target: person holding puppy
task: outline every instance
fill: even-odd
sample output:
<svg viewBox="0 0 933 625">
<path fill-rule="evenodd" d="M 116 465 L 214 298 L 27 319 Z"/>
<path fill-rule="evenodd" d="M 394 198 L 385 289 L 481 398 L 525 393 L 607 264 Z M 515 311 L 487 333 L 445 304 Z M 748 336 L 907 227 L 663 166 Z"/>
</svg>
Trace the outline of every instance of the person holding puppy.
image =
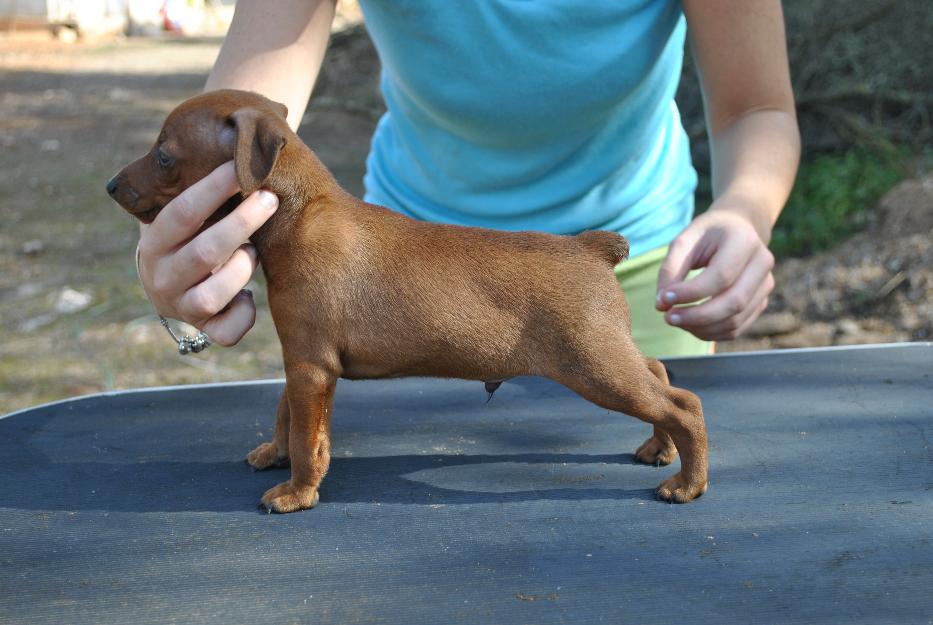
<svg viewBox="0 0 933 625">
<path fill-rule="evenodd" d="M 639 0 L 586 2 L 571 8 L 564 2 L 419 3 L 360 0 L 365 20 L 382 62 L 382 90 L 388 109 L 376 128 L 367 162 L 366 200 L 423 220 L 511 230 L 537 230 L 566 235 L 597 228 L 620 232 L 629 239 L 633 256 L 615 269 L 630 305 L 635 340 L 646 355 L 662 356 L 710 353 L 713 341 L 736 338 L 764 309 L 773 286 L 773 257 L 767 247 L 772 228 L 791 190 L 799 158 L 799 138 L 788 68 L 780 0 Z M 252 193 L 228 217 L 198 233 L 202 221 L 239 190 L 232 166 L 222 166 L 172 201 L 140 235 L 139 276 L 158 313 L 194 324 L 221 345 L 235 345 L 255 322 L 255 305 L 244 287 L 258 264 L 255 251 L 246 239 L 274 213 L 278 199 L 266 190 Z M 287 105 L 289 125 L 297 129 L 323 59 L 335 8 L 333 0 L 239 1 L 231 27 L 205 89 L 233 88 L 254 91 Z M 674 98 L 688 36 L 699 69 L 711 146 L 714 200 L 708 211 L 692 217 L 696 177 Z"/>
</svg>

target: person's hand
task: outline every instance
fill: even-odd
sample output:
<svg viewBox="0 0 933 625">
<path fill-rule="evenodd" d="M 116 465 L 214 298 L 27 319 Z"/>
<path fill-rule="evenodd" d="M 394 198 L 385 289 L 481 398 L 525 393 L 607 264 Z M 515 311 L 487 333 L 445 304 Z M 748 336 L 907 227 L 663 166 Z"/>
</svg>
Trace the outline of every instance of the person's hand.
<svg viewBox="0 0 933 625">
<path fill-rule="evenodd" d="M 247 240 L 276 210 L 279 200 L 271 192 L 260 190 L 247 197 L 235 210 L 218 222 L 199 232 L 205 220 L 239 189 L 232 161 L 222 165 L 167 204 L 151 224 L 142 228 L 139 244 L 139 275 L 145 291 L 158 313 L 164 316 L 182 320 L 206 332 L 213 342 L 228 346 L 236 344 L 254 324 L 255 306 L 250 292 L 243 290 L 257 266 L 256 250 Z"/>
<path fill-rule="evenodd" d="M 684 329 L 704 340 L 732 340 L 742 333 L 767 306 L 769 294 L 775 285 L 772 271 L 774 259 L 765 242 L 770 235 L 770 226 L 755 226 L 744 207 L 721 201 L 713 204 L 708 211 L 697 217 L 672 243 L 659 273 L 656 309 L 664 312 L 667 323 Z M 703 268 L 700 273 L 687 280 L 687 275 L 692 269 Z"/>
</svg>

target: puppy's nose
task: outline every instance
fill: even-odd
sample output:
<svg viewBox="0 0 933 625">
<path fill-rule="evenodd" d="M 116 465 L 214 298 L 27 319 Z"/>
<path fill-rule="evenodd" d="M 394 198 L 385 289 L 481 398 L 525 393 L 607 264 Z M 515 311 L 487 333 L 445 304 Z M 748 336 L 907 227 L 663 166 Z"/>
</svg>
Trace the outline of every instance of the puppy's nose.
<svg viewBox="0 0 933 625">
<path fill-rule="evenodd" d="M 106 189 L 109 195 L 113 196 L 118 188 L 117 176 L 115 176 L 109 180 L 106 186 Z"/>
</svg>

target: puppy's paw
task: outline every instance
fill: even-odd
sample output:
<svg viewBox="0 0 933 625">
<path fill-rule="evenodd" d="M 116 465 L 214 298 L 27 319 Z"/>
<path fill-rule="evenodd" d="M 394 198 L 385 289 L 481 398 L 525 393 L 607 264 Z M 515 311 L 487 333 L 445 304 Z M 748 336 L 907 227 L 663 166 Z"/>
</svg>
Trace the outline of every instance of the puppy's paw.
<svg viewBox="0 0 933 625">
<path fill-rule="evenodd" d="M 635 460 L 640 463 L 661 466 L 665 466 L 671 464 L 677 456 L 677 450 L 673 443 L 667 442 L 663 442 L 653 435 L 635 451 Z"/>
<path fill-rule="evenodd" d="M 286 513 L 314 507 L 319 501 L 318 489 L 313 487 L 296 487 L 289 481 L 280 484 L 268 490 L 261 499 L 260 508 L 270 513 Z"/>
<path fill-rule="evenodd" d="M 277 449 L 274 443 L 265 442 L 261 444 L 248 454 L 246 458 L 246 463 L 250 465 L 255 470 L 264 470 L 270 468 L 278 468 L 288 466 L 290 462 L 288 456 L 279 456 Z"/>
<path fill-rule="evenodd" d="M 701 482 L 691 483 L 684 477 L 682 473 L 678 473 L 663 482 L 656 490 L 656 494 L 659 499 L 673 503 L 687 503 L 697 498 L 706 492 L 708 484 L 705 480 Z"/>
</svg>

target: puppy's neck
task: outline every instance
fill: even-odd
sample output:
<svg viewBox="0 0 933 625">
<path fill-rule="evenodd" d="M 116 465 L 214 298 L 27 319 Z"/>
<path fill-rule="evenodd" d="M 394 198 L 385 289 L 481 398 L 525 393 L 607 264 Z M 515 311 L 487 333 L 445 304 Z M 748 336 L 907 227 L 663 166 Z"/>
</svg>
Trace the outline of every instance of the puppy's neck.
<svg viewBox="0 0 933 625">
<path fill-rule="evenodd" d="M 251 238 L 261 256 L 288 242 L 291 236 L 297 234 L 295 226 L 299 219 L 309 212 L 324 211 L 334 198 L 345 193 L 327 169 L 310 149 L 296 138 L 283 147 L 272 173 L 263 183 L 263 187 L 276 194 L 279 199 L 279 206 L 275 213 Z"/>
</svg>

